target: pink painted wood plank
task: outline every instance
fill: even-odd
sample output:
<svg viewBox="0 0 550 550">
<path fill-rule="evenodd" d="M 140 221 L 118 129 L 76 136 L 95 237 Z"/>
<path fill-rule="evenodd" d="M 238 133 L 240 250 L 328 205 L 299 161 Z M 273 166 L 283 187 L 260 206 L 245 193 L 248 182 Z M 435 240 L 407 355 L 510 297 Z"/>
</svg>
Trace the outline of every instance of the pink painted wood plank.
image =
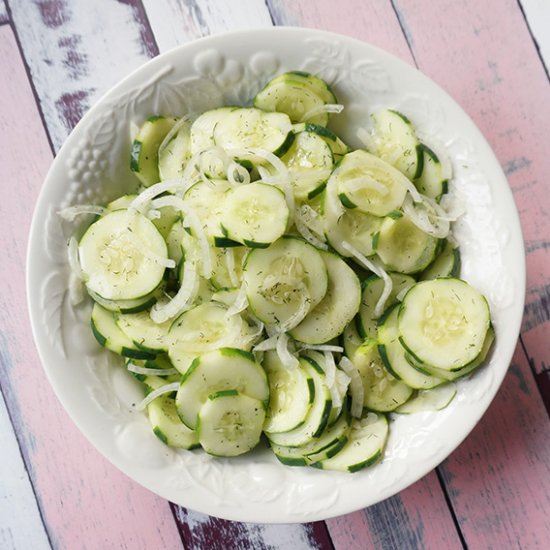
<svg viewBox="0 0 550 550">
<path fill-rule="evenodd" d="M 0 24 L 4 24 L 9 22 L 9 18 L 4 0 L 0 0 Z"/>
<path fill-rule="evenodd" d="M 297 2 L 293 0 L 267 0 L 272 17 L 276 25 L 299 26 L 310 27 L 339 33 L 363 40 L 394 54 L 409 63 L 413 64 L 413 60 L 390 2 L 382 2 L 375 0 L 320 0 L 305 2 Z"/>
<path fill-rule="evenodd" d="M 59 404 L 46 379 L 33 345 L 28 317 L 24 283 L 26 245 L 33 205 L 52 157 L 11 27 L 5 26 L 0 29 L 0 56 L 3 74 L 10 74 L 0 88 L 0 184 L 3 198 L 0 202 L 0 246 L 2 253 L 0 312 L 0 382 L 29 473 L 52 544 L 57 548 L 180 548 L 181 542 L 169 505 L 128 479 L 99 455 L 76 429 Z"/>
<path fill-rule="evenodd" d="M 550 171 L 550 157 L 547 145 L 550 141 L 550 88 L 546 74 L 517 1 L 483 2 L 471 0 L 432 2 L 428 0 L 398 1 L 394 2 L 406 25 L 414 54 L 420 69 L 444 87 L 469 113 L 485 135 L 499 159 L 508 177 L 520 213 L 527 250 L 527 302 L 522 330 L 525 343 L 538 371 L 542 370 L 542 362 L 550 356 L 550 338 L 541 335 L 550 333 L 550 199 L 548 193 L 548 175 Z M 540 326 L 542 330 L 534 332 Z"/>
<path fill-rule="evenodd" d="M 405 550 L 422 548 L 424 550 L 462 550 L 462 544 L 446 502 L 437 474 L 433 471 L 418 482 L 394 497 L 361 511 L 345 516 L 332 519 L 326 522 L 334 542 L 336 549 L 349 550 L 361 550 L 365 548 L 383 548 Z"/>
<path fill-rule="evenodd" d="M 521 347 L 518 346 L 508 374 L 495 400 L 477 427 L 441 468 L 466 543 L 471 548 L 495 549 L 506 548 L 545 549 L 550 547 L 550 523 L 547 518 L 550 505 L 550 427 L 547 414 Z"/>
</svg>

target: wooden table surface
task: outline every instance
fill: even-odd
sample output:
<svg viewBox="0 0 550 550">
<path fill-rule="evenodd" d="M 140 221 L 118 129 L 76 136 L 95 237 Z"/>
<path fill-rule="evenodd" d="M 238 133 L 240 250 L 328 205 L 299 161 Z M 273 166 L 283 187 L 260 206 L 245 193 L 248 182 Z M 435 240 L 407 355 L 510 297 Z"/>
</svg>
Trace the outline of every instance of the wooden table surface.
<svg viewBox="0 0 550 550">
<path fill-rule="evenodd" d="M 0 0 L 0 280 L 0 549 L 269 549 L 462 549 L 550 549 L 550 218 L 550 0 L 188 0 Z M 224 521 L 178 507 L 145 490 L 119 472 L 96 451 L 70 421 L 47 382 L 32 340 L 25 296 L 25 255 L 32 210 L 49 165 L 70 131 L 86 111 L 115 82 L 155 55 L 201 36 L 232 30 L 273 25 L 304 26 L 334 31 L 370 42 L 413 64 L 447 90 L 476 122 L 493 148 L 509 180 L 521 218 L 527 254 L 527 292 L 521 336 L 507 376 L 491 407 L 470 436 L 443 464 L 407 490 L 373 507 L 323 522 L 292 525 L 256 525 Z"/>
</svg>

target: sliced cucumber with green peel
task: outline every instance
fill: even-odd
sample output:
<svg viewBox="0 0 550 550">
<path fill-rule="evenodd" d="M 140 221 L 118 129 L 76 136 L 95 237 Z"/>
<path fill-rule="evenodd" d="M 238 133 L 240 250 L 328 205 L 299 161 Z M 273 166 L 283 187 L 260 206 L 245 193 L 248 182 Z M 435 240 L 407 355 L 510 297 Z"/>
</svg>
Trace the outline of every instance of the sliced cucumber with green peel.
<svg viewBox="0 0 550 550">
<path fill-rule="evenodd" d="M 344 353 L 348 358 L 352 358 L 355 352 L 359 346 L 363 343 L 364 339 L 360 335 L 356 327 L 356 323 L 352 322 L 347 325 L 343 333 L 340 337 L 340 342 L 344 349 Z"/>
<path fill-rule="evenodd" d="M 443 168 L 439 159 L 435 153 L 427 145 L 421 144 L 419 146 L 422 156 L 422 171 L 420 175 L 415 177 L 414 183 L 420 193 L 439 202 L 441 198 L 448 190 L 448 181 L 444 175 Z"/>
<path fill-rule="evenodd" d="M 137 359 L 147 359 L 154 358 L 156 354 L 150 351 L 139 349 L 129 337 L 117 326 L 114 314 L 95 303 L 92 309 L 91 320 L 92 331 L 97 341 L 104 347 L 122 356 Z"/>
<path fill-rule="evenodd" d="M 385 284 L 383 278 L 373 275 L 362 282 L 362 293 L 361 304 L 358 315 L 356 318 L 356 326 L 359 336 L 363 339 L 377 339 L 377 333 L 378 319 L 374 315 L 375 308 L 384 290 Z M 405 274 L 397 273 L 389 273 L 392 283 L 392 289 L 385 303 L 385 308 L 387 308 L 397 301 L 397 296 L 416 282 L 413 277 Z"/>
<path fill-rule="evenodd" d="M 312 132 L 299 132 L 296 136 L 288 151 L 280 159 L 287 165 L 294 194 L 297 199 L 304 199 L 313 197 L 322 191 L 333 169 L 333 157 L 331 149 L 324 139 Z"/>
<path fill-rule="evenodd" d="M 315 388 L 313 402 L 304 422 L 296 428 L 292 430 L 280 433 L 265 432 L 271 443 L 287 447 L 296 447 L 308 444 L 314 439 L 320 438 L 327 425 L 332 408 L 332 401 L 330 392 L 325 382 L 325 375 L 321 368 L 312 359 L 301 357 L 300 362 L 308 375 L 313 379 Z"/>
<path fill-rule="evenodd" d="M 115 317 L 117 326 L 121 329 L 123 333 L 131 339 L 138 348 L 155 353 L 160 353 L 167 350 L 166 339 L 171 323 L 170 321 L 158 324 L 152 321 L 148 310 L 142 312 L 130 314 L 119 314 Z"/>
<path fill-rule="evenodd" d="M 161 283 L 157 289 L 147 295 L 131 300 L 110 300 L 106 299 L 89 289 L 88 288 L 88 293 L 92 299 L 104 308 L 114 313 L 132 314 L 148 310 L 156 303 L 163 292 L 164 285 Z"/>
<path fill-rule="evenodd" d="M 423 373 L 411 366 L 405 357 L 406 350 L 404 349 L 399 340 L 399 328 L 398 324 L 399 308 L 400 304 L 394 304 L 386 313 L 380 321 L 378 329 L 378 350 L 386 368 L 394 377 L 404 382 L 409 386 L 415 389 L 427 389 L 434 388 L 444 383 L 444 379 Z"/>
<path fill-rule="evenodd" d="M 176 119 L 159 116 L 154 116 L 147 119 L 140 128 L 133 142 L 130 161 L 130 167 L 139 179 L 143 185 L 147 187 L 160 181 L 160 177 L 158 165 L 159 157 L 159 147 L 166 136 L 177 121 Z"/>
<path fill-rule="evenodd" d="M 269 397 L 269 387 L 264 369 L 257 363 L 252 354 L 233 348 L 222 348 L 197 357 L 182 378 L 181 384 L 177 393 L 176 402 L 179 416 L 186 425 L 192 429 L 196 429 L 199 412 L 210 395 L 216 392 L 228 390 L 234 390 L 267 404 Z M 263 413 L 265 418 L 265 409 Z"/>
<path fill-rule="evenodd" d="M 463 280 L 451 278 L 442 278 L 418 283 L 409 290 L 402 302 L 399 315 L 399 325 L 400 341 L 406 349 L 419 363 L 450 371 L 460 370 L 476 359 L 481 352 L 490 324 L 489 304 L 482 294 Z"/>
<path fill-rule="evenodd" d="M 277 155 L 282 155 L 288 150 L 294 138 L 291 121 L 286 114 L 277 112 L 268 113 L 256 108 L 242 108 L 231 111 L 218 122 L 214 129 L 214 140 L 217 145 L 227 149 L 259 148 L 273 153 Z"/>
<path fill-rule="evenodd" d="M 158 162 L 159 180 L 164 180 L 180 178 L 183 174 L 187 162 L 191 155 L 191 137 L 190 133 L 191 127 L 191 123 L 185 119 L 177 122 L 173 128 L 171 133 L 176 132 L 171 138 L 168 134 L 164 140 L 169 140 L 167 144 L 163 142 L 159 148 L 158 155 Z"/>
<path fill-rule="evenodd" d="M 413 123 L 404 115 L 389 108 L 375 113 L 371 116 L 374 126 L 373 144 L 374 148 L 373 153 L 393 166 L 411 180 L 421 176 L 423 169 L 423 149 L 419 141 Z"/>
<path fill-rule="evenodd" d="M 91 225 L 80 240 L 79 247 L 79 257 L 87 288 L 107 300 L 131 300 L 144 297 L 154 291 L 162 281 L 168 256 L 166 244 L 162 236 L 151 221 L 137 211 L 117 210 L 107 214 Z"/>
<path fill-rule="evenodd" d="M 199 116 L 192 124 L 190 131 L 190 143 L 191 155 L 195 155 L 216 145 L 214 137 L 214 131 L 218 123 L 227 117 L 227 115 L 238 108 L 234 106 L 227 106 L 207 111 Z"/>
<path fill-rule="evenodd" d="M 460 251 L 458 247 L 454 247 L 448 240 L 446 240 L 440 253 L 436 256 L 434 260 L 420 275 L 420 280 L 427 280 L 446 277 L 459 277 L 461 265 Z"/>
<path fill-rule="evenodd" d="M 261 183 L 254 182 L 249 184 L 236 187 L 228 191 L 225 200 L 225 207 L 221 217 L 222 228 L 225 235 L 231 239 L 253 248 L 259 247 L 264 248 L 282 236 L 287 226 L 289 215 L 289 211 L 284 193 L 275 186 Z"/>
<path fill-rule="evenodd" d="M 216 456 L 229 457 L 241 455 L 253 449 L 259 442 L 265 417 L 265 406 L 262 401 L 241 393 L 235 390 L 217 392 L 210 395 L 200 409 L 198 414 L 197 431 L 202 448 L 208 453 Z"/>
<path fill-rule="evenodd" d="M 310 344 L 319 344 L 324 343 L 340 335 L 348 323 L 352 321 L 359 309 L 361 297 L 360 283 L 354 271 L 337 255 L 322 251 L 321 255 L 326 267 L 328 275 L 328 284 L 326 293 L 322 300 L 309 312 L 302 322 L 290 331 L 293 338 L 302 342 Z"/>
<path fill-rule="evenodd" d="M 383 361 L 379 353 L 376 341 L 367 341 L 359 347 L 350 359 L 359 371 L 362 380 L 364 391 L 364 407 L 370 410 L 382 412 L 389 412 L 394 410 L 399 406 L 406 402 L 411 396 L 413 392 L 412 388 L 403 382 L 397 379 L 386 369 Z"/>
<path fill-rule="evenodd" d="M 309 373 L 301 362 L 296 369 L 288 369 L 281 362 L 276 352 L 272 351 L 267 351 L 264 356 L 262 364 L 266 372 L 270 389 L 270 399 L 264 426 L 264 430 L 273 433 L 285 432 L 296 428 L 304 422 L 314 400 L 315 394 L 315 385 Z"/>
<path fill-rule="evenodd" d="M 457 390 L 455 385 L 451 383 L 447 383 L 436 388 L 420 390 L 408 401 L 393 411 L 400 414 L 413 414 L 421 412 L 429 412 L 442 410 L 449 405 L 457 394 Z"/>
<path fill-rule="evenodd" d="M 243 272 L 243 281 L 246 286 L 249 305 L 255 316 L 266 324 L 275 325 L 283 324 L 303 309 L 304 314 L 319 303 L 327 292 L 328 280 L 327 269 L 320 252 L 311 245 L 298 238 L 285 236 L 275 242 L 268 248 L 251 250 L 246 259 Z"/>
<path fill-rule="evenodd" d="M 376 252 L 389 270 L 407 274 L 416 273 L 423 270 L 433 261 L 438 249 L 438 239 L 426 233 L 419 228 L 405 215 L 396 219 L 387 217 L 380 227 Z"/>
<path fill-rule="evenodd" d="M 294 130 L 296 133 L 303 132 L 307 132 L 312 133 L 322 138 L 330 148 L 335 162 L 340 160 L 342 156 L 350 152 L 351 151 L 350 147 L 343 142 L 333 131 L 327 127 L 307 122 L 309 123 L 300 123 L 294 125 Z"/>
<path fill-rule="evenodd" d="M 326 470 L 333 470 L 345 472 L 356 472 L 379 461 L 382 457 L 389 431 L 388 421 L 384 415 L 369 412 L 365 418 L 353 420 L 349 434 L 349 440 L 338 453 L 331 457 L 313 464 L 313 466 Z"/>
<path fill-rule="evenodd" d="M 290 81 L 300 83 L 316 93 L 325 103 L 337 103 L 337 99 L 333 91 L 328 84 L 328 83 L 319 77 L 311 73 L 304 71 L 290 71 L 277 76 L 269 82 Z"/>
<path fill-rule="evenodd" d="M 164 395 L 155 399 L 147 406 L 147 410 L 149 421 L 155 434 L 162 442 L 171 447 L 187 449 L 191 449 L 199 447 L 199 438 L 197 432 L 188 428 L 185 424 L 183 424 L 177 413 L 174 399 Z"/>
<path fill-rule="evenodd" d="M 389 164 L 376 156 L 362 150 L 357 150 L 344 156 L 334 171 L 331 177 L 334 181 L 340 201 L 347 208 L 356 208 L 363 212 L 377 216 L 385 216 L 401 207 L 405 198 L 409 184 L 405 176 Z"/>
</svg>

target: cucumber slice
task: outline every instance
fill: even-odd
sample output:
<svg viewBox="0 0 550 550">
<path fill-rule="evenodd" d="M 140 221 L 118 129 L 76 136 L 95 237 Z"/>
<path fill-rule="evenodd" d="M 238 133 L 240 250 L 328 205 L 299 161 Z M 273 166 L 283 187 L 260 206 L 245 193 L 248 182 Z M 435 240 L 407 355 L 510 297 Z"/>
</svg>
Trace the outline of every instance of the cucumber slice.
<svg viewBox="0 0 550 550">
<path fill-rule="evenodd" d="M 160 353 L 167 350 L 165 339 L 171 325 L 171 321 L 159 324 L 152 321 L 148 310 L 131 314 L 119 314 L 115 317 L 117 325 L 128 338 L 133 341 L 136 347 L 155 353 Z"/>
<path fill-rule="evenodd" d="M 167 251 L 169 258 L 175 261 L 176 265 L 180 264 L 183 257 L 182 241 L 186 231 L 182 219 L 175 221 L 166 237 Z"/>
<path fill-rule="evenodd" d="M 156 289 L 162 281 L 165 269 L 164 263 L 168 259 L 166 243 L 152 222 L 141 214 L 123 209 L 108 213 L 91 225 L 80 240 L 79 247 L 79 258 L 88 289 L 108 300 L 129 300 L 143 297 Z"/>
<path fill-rule="evenodd" d="M 207 453 L 217 456 L 230 457 L 241 455 L 253 449 L 259 442 L 265 417 L 265 406 L 263 402 L 234 390 L 219 392 L 209 395 L 198 415 L 197 428 L 200 444 Z"/>
<path fill-rule="evenodd" d="M 147 359 L 154 358 L 156 354 L 153 352 L 141 349 L 136 346 L 133 341 L 124 334 L 117 325 L 113 313 L 101 307 L 99 304 L 95 303 L 92 309 L 91 318 L 91 326 L 93 334 L 100 345 L 120 355 L 131 358 L 138 359 Z"/>
<path fill-rule="evenodd" d="M 335 97 L 324 82 L 315 76 L 308 74 L 287 73 L 277 77 L 266 85 L 264 89 L 257 94 L 254 100 L 254 106 L 265 111 L 273 111 L 286 113 L 294 123 L 309 122 L 324 126 L 328 123 L 329 114 L 321 110 L 326 103 L 335 103 Z"/>
<path fill-rule="evenodd" d="M 402 414 L 412 414 L 422 412 L 438 411 L 447 407 L 452 401 L 457 393 L 456 385 L 448 383 L 432 389 L 419 390 L 411 399 L 396 409 L 394 412 Z"/>
<path fill-rule="evenodd" d="M 112 201 L 106 205 L 105 209 L 112 212 L 116 210 L 127 209 L 133 201 L 137 196 L 137 194 L 126 194 L 128 195 L 123 195 Z"/>
<path fill-rule="evenodd" d="M 437 278 L 452 277 L 456 278 L 460 276 L 461 261 L 459 248 L 455 248 L 448 240 L 446 240 L 441 251 L 434 260 L 420 275 L 420 280 L 428 280 Z"/>
<path fill-rule="evenodd" d="M 118 313 L 129 314 L 136 313 L 150 309 L 158 300 L 158 299 L 162 294 L 164 286 L 161 282 L 161 285 L 151 293 L 136 299 L 130 300 L 109 300 L 88 289 L 88 293 L 92 299 L 104 308 L 114 313 Z"/>
<path fill-rule="evenodd" d="M 231 239 L 251 247 L 265 248 L 284 234 L 289 218 L 289 212 L 284 193 L 275 186 L 261 183 L 252 183 L 239 186 L 228 191 L 225 201 L 225 207 L 221 217 L 222 227 L 226 236 Z"/>
<path fill-rule="evenodd" d="M 177 413 L 174 399 L 167 396 L 161 396 L 151 402 L 147 407 L 148 418 L 155 434 L 162 442 L 169 446 L 179 448 L 188 449 L 192 449 L 200 446 L 197 432 L 188 428 L 185 424 L 183 424 Z"/>
<path fill-rule="evenodd" d="M 420 176 L 416 176 L 414 183 L 419 192 L 439 202 L 441 198 L 448 190 L 448 181 L 444 176 L 443 168 L 439 159 L 433 150 L 421 143 L 419 147 L 423 158 L 422 163 L 423 168 Z"/>
<path fill-rule="evenodd" d="M 299 132 L 289 149 L 281 158 L 288 168 L 289 174 L 295 197 L 299 199 L 311 198 L 319 193 L 324 187 L 333 169 L 333 157 L 331 149 L 324 139 L 312 132 Z"/>
<path fill-rule="evenodd" d="M 166 136 L 178 120 L 172 118 L 168 118 L 161 116 L 154 116 L 147 119 L 140 128 L 133 142 L 132 146 L 130 162 L 130 167 L 139 179 L 143 185 L 147 187 L 160 181 L 160 178 L 158 165 L 159 157 L 158 153 L 159 147 Z"/>
<path fill-rule="evenodd" d="M 264 426 L 264 430 L 273 433 L 285 432 L 294 429 L 303 423 L 311 407 L 314 397 L 315 388 L 313 380 L 301 363 L 293 370 L 286 368 L 281 362 L 276 352 L 269 351 L 264 354 L 262 364 L 267 374 L 270 390 L 270 399 Z"/>
<path fill-rule="evenodd" d="M 383 293 L 384 287 L 384 280 L 376 275 L 372 275 L 365 280 L 362 285 L 363 289 L 359 313 L 356 319 L 356 326 L 359 336 L 363 339 L 377 339 L 377 333 L 378 319 L 374 317 L 374 313 L 375 307 Z M 392 283 L 392 289 L 386 301 L 385 307 L 387 308 L 396 302 L 397 296 L 407 288 L 411 287 L 416 282 L 411 276 L 399 273 L 389 273 Z"/>
<path fill-rule="evenodd" d="M 309 376 L 313 379 L 315 388 L 314 395 L 314 399 L 305 421 L 295 429 L 286 432 L 278 433 L 265 432 L 271 443 L 287 447 L 296 447 L 308 444 L 314 439 L 319 438 L 322 434 L 328 423 L 332 407 L 332 403 L 330 391 L 326 385 L 325 380 L 325 375 L 321 368 L 310 358 L 301 357 L 300 362 L 301 366 Z"/>
<path fill-rule="evenodd" d="M 190 121 L 180 120 L 173 129 L 177 133 L 170 139 L 167 135 L 166 138 L 171 140 L 158 150 L 158 163 L 159 177 L 161 181 L 171 179 L 179 178 L 182 176 L 185 166 L 191 155 L 191 134 L 190 136 L 191 125 Z"/>
<path fill-rule="evenodd" d="M 310 344 L 319 344 L 324 343 L 341 334 L 346 326 L 354 317 L 359 309 L 361 298 L 361 289 L 359 280 L 353 270 L 337 255 L 322 251 L 321 255 L 326 267 L 328 275 L 328 285 L 326 293 L 322 300 L 311 310 L 300 324 L 290 331 L 291 336 L 297 340 Z"/>
<path fill-rule="evenodd" d="M 243 261 L 245 256 L 248 252 L 248 249 L 242 246 L 236 247 L 228 247 L 224 248 L 214 247 L 211 250 L 213 262 L 213 272 L 210 281 L 217 290 L 229 289 L 233 288 L 240 287 L 242 281 L 243 269 Z M 233 277 L 230 273 L 230 267 L 233 272 Z"/>
<path fill-rule="evenodd" d="M 183 377 L 176 398 L 176 404 L 179 416 L 186 425 L 192 429 L 196 429 L 199 411 L 212 393 L 227 390 L 234 390 L 267 404 L 269 397 L 269 388 L 265 371 L 255 360 L 253 355 L 245 351 L 233 348 L 222 348 L 197 357 Z M 265 408 L 263 414 L 265 418 Z"/>
<path fill-rule="evenodd" d="M 373 153 L 393 166 L 411 180 L 421 176 L 423 169 L 423 151 L 412 123 L 406 116 L 394 110 L 386 109 L 373 114 L 372 119 L 374 126 L 373 144 L 374 148 Z"/>
<path fill-rule="evenodd" d="M 406 360 L 415 368 L 421 372 L 442 378 L 449 381 L 453 381 L 461 379 L 469 375 L 486 361 L 495 339 L 495 333 L 493 328 L 491 325 L 487 332 L 480 354 L 471 362 L 463 368 L 455 371 L 450 371 L 437 368 L 427 364 L 418 362 L 411 354 L 407 353 L 405 355 Z"/>
<path fill-rule="evenodd" d="M 363 383 L 364 393 L 364 405 L 367 409 L 382 412 L 387 412 L 392 411 L 410 398 L 413 392 L 412 388 L 403 382 L 395 378 L 386 368 L 380 355 L 375 341 L 367 341 L 358 348 L 355 353 L 350 359 L 359 371 Z"/>
<path fill-rule="evenodd" d="M 344 349 L 345 354 L 348 358 L 352 358 L 355 352 L 363 342 L 363 338 L 359 334 L 356 327 L 356 323 L 352 322 L 347 325 L 341 337 L 341 343 Z"/>
<path fill-rule="evenodd" d="M 271 447 L 278 460 L 284 464 L 294 466 L 303 466 L 332 457 L 347 443 L 350 426 L 347 415 L 342 415 L 336 423 L 325 429 L 320 437 L 312 440 L 307 444 L 297 447 L 287 447 L 270 443 Z"/>
<path fill-rule="evenodd" d="M 313 466 L 326 470 L 333 470 L 345 472 L 356 472 L 364 468 L 374 464 L 380 460 L 387 441 L 389 430 L 388 422 L 384 415 L 369 412 L 365 418 L 353 420 L 349 434 L 349 441 L 344 445 L 342 449 L 332 457 L 313 464 Z"/>
<path fill-rule="evenodd" d="M 227 117 L 227 115 L 238 108 L 234 106 L 227 106 L 207 111 L 202 114 L 192 123 L 190 131 L 190 143 L 191 155 L 195 155 L 212 147 L 215 146 L 214 133 L 215 128 L 219 122 Z"/>
<path fill-rule="evenodd" d="M 290 120 L 285 113 L 269 113 L 253 108 L 242 108 L 231 111 L 218 122 L 214 129 L 214 139 L 216 144 L 226 149 L 258 148 L 263 149 L 278 155 L 283 154 L 291 144 L 294 137 Z"/>
<path fill-rule="evenodd" d="M 399 304 L 394 304 L 384 315 L 378 328 L 378 350 L 386 368 L 394 377 L 404 382 L 409 386 L 416 389 L 430 389 L 442 384 L 446 381 L 441 378 L 425 374 L 414 368 L 410 364 L 405 358 L 405 350 L 399 340 L 399 329 L 398 324 L 399 308 Z"/>
<path fill-rule="evenodd" d="M 296 237 L 284 236 L 266 249 L 253 249 L 246 258 L 243 273 L 243 281 L 246 286 L 249 305 L 255 316 L 263 322 L 270 325 L 281 325 L 298 313 L 306 301 L 306 312 L 317 305 L 327 293 L 328 278 L 326 265 L 318 250 L 304 241 Z"/>
<path fill-rule="evenodd" d="M 380 228 L 376 252 L 389 270 L 404 273 L 416 273 L 426 268 L 433 260 L 438 249 L 438 240 L 420 229 L 406 215 L 395 219 L 388 217 L 383 222 Z"/>
<path fill-rule="evenodd" d="M 347 209 L 332 223 L 327 223 L 325 229 L 325 235 L 330 245 L 341 255 L 347 258 L 352 254 L 342 246 L 342 242 L 347 242 L 365 256 L 372 256 L 375 252 L 379 232 L 383 219 L 363 212 L 356 209 Z"/>
<path fill-rule="evenodd" d="M 237 315 L 227 316 L 227 308 L 220 303 L 212 302 L 205 302 L 181 314 L 172 324 L 166 338 L 166 342 L 170 359 L 174 365 L 182 373 L 186 372 L 195 357 L 205 352 L 228 346 L 241 347 L 246 350 L 250 349 L 251 343 L 251 329 L 241 316 Z"/>
<path fill-rule="evenodd" d="M 443 278 L 419 282 L 409 290 L 402 303 L 399 314 L 399 323 L 400 341 L 409 353 L 421 364 L 425 363 L 434 367 L 450 371 L 462 369 L 475 359 L 481 352 L 490 324 L 489 306 L 484 296 L 466 282 L 459 279 Z"/>
<path fill-rule="evenodd" d="M 346 208 L 356 208 L 363 212 L 377 216 L 385 216 L 400 208 L 406 196 L 407 189 L 410 184 L 403 174 L 383 160 L 363 150 L 357 150 L 345 155 L 331 176 L 341 201 Z"/>
</svg>

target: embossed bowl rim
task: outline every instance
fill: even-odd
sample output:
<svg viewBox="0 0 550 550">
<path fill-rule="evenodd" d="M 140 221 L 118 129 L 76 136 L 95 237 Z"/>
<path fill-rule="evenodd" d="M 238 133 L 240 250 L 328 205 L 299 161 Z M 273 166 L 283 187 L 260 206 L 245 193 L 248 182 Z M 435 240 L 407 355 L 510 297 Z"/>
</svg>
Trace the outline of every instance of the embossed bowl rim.
<svg viewBox="0 0 550 550">
<path fill-rule="evenodd" d="M 129 75 L 113 88 L 81 119 L 57 155 L 38 197 L 30 232 L 27 261 L 27 290 L 33 334 L 46 375 L 65 409 L 90 442 L 108 459 L 131 478 L 166 499 L 195 510 L 231 520 L 268 523 L 313 521 L 348 513 L 376 503 L 403 490 L 432 470 L 464 440 L 485 412 L 501 384 L 513 354 L 522 318 L 525 284 L 524 250 L 518 214 L 507 181 L 493 152 L 473 122 L 451 98 L 426 76 L 397 58 L 366 43 L 344 36 L 310 29 L 275 27 L 222 34 L 200 39 L 158 56 Z M 421 128 L 442 117 L 444 124 L 434 134 L 449 144 L 466 209 L 465 220 L 456 225 L 463 252 L 465 277 L 489 295 L 497 334 L 497 342 L 488 365 L 471 379 L 460 383 L 458 397 L 445 411 L 397 418 L 393 424 L 386 458 L 376 467 L 351 475 L 281 466 L 266 450 L 231 462 L 211 458 L 195 453 L 173 454 L 145 433 L 143 415 L 132 412 L 127 400 L 136 399 L 135 389 L 118 380 L 117 369 L 102 370 L 113 384 L 105 394 L 109 407 L 92 398 L 99 375 L 83 367 L 89 356 L 93 361 L 107 359 L 90 349 L 85 318 L 71 310 L 64 298 L 58 311 L 52 304 L 53 289 L 61 293 L 66 264 L 52 252 L 54 246 L 46 224 L 68 193 L 67 161 L 103 113 L 106 105 L 121 94 L 138 88 L 159 71 L 173 65 L 175 75 L 195 75 L 193 63 L 203 51 L 216 52 L 224 67 L 245 67 L 258 50 L 279 61 L 279 71 L 305 68 L 341 78 L 333 87 L 351 107 L 347 136 L 353 142 L 352 128 L 358 118 L 375 106 L 411 107 L 418 117 L 406 111 Z M 126 125 L 119 111 L 111 112 L 114 120 Z M 123 403 L 117 413 L 109 406 Z M 143 116 L 153 113 L 142 111 L 133 114 Z M 421 122 L 423 111 L 429 114 Z"/>
</svg>

